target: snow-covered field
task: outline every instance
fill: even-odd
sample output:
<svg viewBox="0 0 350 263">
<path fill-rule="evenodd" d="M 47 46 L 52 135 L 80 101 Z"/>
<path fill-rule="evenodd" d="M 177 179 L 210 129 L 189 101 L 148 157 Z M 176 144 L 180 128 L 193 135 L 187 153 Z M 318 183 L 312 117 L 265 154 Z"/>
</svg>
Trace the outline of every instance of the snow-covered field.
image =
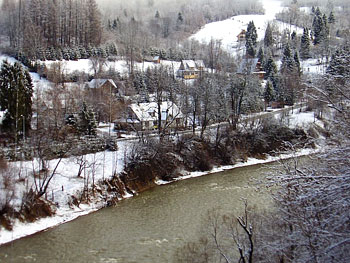
<svg viewBox="0 0 350 263">
<path fill-rule="evenodd" d="M 190 39 L 194 39 L 200 42 L 209 43 L 212 39 L 216 40 L 220 40 L 223 48 L 230 53 L 236 55 L 244 55 L 244 43 L 237 42 L 237 36 L 241 31 L 243 29 L 247 29 L 247 26 L 250 21 L 254 21 L 257 30 L 258 40 L 263 40 L 267 24 L 275 19 L 275 14 L 283 10 L 283 8 L 280 1 L 274 0 L 264 0 L 262 1 L 265 11 L 265 15 L 246 15 L 234 16 L 227 20 L 210 23 L 206 25 L 199 31 L 197 33 L 190 37 Z M 302 34 L 302 29 L 285 23 L 274 21 L 274 22 L 281 32 L 285 29 L 294 30 L 299 34 Z"/>
<path fill-rule="evenodd" d="M 82 59 L 75 61 L 67 61 L 63 60 L 59 62 L 63 65 L 64 72 L 67 74 L 72 73 L 75 71 L 83 72 L 93 74 L 93 69 L 91 63 L 89 59 Z M 136 62 L 134 65 L 135 69 L 141 71 L 145 71 L 149 68 L 151 68 L 162 65 L 174 70 L 175 73 L 180 67 L 180 62 L 161 60 L 160 64 L 156 64 L 152 62 L 141 62 L 143 63 Z M 106 70 L 112 69 L 118 72 L 122 75 L 126 75 L 128 72 L 128 65 L 126 60 L 117 60 L 115 61 L 106 61 L 104 68 Z M 45 61 L 46 66 L 50 66 L 52 64 L 60 61 Z"/>
</svg>

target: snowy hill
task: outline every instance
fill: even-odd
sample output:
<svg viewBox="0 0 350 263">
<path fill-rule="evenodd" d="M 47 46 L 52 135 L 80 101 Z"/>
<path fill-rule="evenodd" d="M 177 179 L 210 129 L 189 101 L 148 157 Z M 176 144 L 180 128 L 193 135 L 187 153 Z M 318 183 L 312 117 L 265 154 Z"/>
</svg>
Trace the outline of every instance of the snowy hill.
<svg viewBox="0 0 350 263">
<path fill-rule="evenodd" d="M 246 29 L 249 22 L 253 20 L 257 30 L 258 36 L 258 40 L 263 40 L 267 23 L 273 21 L 275 18 L 275 14 L 283 10 L 283 8 L 280 1 L 274 0 L 263 0 L 263 4 L 265 11 L 265 15 L 247 15 L 233 16 L 232 18 L 222 21 L 210 23 L 206 25 L 199 31 L 197 33 L 190 37 L 190 39 L 194 39 L 200 42 L 209 43 L 212 39 L 217 40 L 221 40 L 222 46 L 225 50 L 233 54 L 237 55 L 241 54 L 244 50 L 244 43 L 239 43 L 237 40 L 237 36 L 241 31 L 242 29 Z M 298 34 L 302 34 L 302 29 L 288 24 L 277 21 L 274 21 L 281 32 L 285 29 L 295 30 Z"/>
</svg>

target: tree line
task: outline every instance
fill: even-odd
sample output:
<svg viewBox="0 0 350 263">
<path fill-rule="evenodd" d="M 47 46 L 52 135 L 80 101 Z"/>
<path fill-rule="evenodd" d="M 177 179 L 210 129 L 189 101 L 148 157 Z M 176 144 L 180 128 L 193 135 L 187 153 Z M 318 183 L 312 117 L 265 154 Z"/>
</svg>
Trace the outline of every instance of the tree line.
<svg viewBox="0 0 350 263">
<path fill-rule="evenodd" d="M 34 56 L 38 48 L 49 48 L 81 46 L 87 47 L 88 45 L 95 46 L 99 46 L 102 41 L 102 31 L 101 14 L 95 0 L 55 0 L 51 1 L 37 0 L 32 0 L 26 1 L 18 0 L 14 1 L 10 0 L 4 0 L 1 7 L 2 13 L 2 21 L 3 29 L 9 38 L 11 47 L 24 52 L 29 55 Z"/>
</svg>

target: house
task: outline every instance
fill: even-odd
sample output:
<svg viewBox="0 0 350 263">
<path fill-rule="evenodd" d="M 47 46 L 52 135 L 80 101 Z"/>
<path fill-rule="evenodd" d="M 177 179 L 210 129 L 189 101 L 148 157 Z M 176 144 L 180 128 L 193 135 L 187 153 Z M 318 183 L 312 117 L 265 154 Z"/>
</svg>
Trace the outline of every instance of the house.
<svg viewBox="0 0 350 263">
<path fill-rule="evenodd" d="M 247 40 L 246 39 L 246 30 L 245 29 L 241 30 L 241 31 L 237 36 L 237 41 L 239 42 Z"/>
<path fill-rule="evenodd" d="M 264 72 L 261 64 L 258 58 L 245 58 L 247 59 L 243 59 L 240 64 L 237 71 L 237 74 L 246 75 L 251 75 L 251 74 L 259 76 L 260 79 L 263 79 L 264 77 L 265 72 Z"/>
<path fill-rule="evenodd" d="M 115 94 L 119 94 L 120 96 L 118 88 L 113 79 L 92 79 L 91 81 L 86 83 L 86 87 L 92 89 L 96 89 L 100 90 L 105 93 L 105 92 Z"/>
<path fill-rule="evenodd" d="M 151 62 L 158 64 L 160 63 L 160 56 L 145 56 L 144 59 L 144 61 Z"/>
<path fill-rule="evenodd" d="M 152 130 L 158 128 L 158 104 L 155 102 L 146 102 L 144 103 L 134 103 L 129 105 L 127 109 L 125 118 L 120 118 L 114 121 L 116 128 L 122 130 Z M 162 127 L 172 128 L 181 127 L 183 126 L 183 121 L 184 117 L 182 113 L 175 103 L 169 101 L 165 101 L 160 104 L 161 118 L 161 123 Z"/>
<path fill-rule="evenodd" d="M 182 60 L 180 66 L 180 67 L 177 73 L 177 76 L 182 78 L 185 79 L 196 79 L 200 77 L 203 73 L 205 70 L 205 66 L 203 61 L 201 60 Z"/>
</svg>

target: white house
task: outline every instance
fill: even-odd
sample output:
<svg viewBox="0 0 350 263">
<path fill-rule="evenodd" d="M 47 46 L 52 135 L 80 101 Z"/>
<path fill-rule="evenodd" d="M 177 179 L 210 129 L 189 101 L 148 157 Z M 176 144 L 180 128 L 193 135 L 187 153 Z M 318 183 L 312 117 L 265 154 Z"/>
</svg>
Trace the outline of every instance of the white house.
<svg viewBox="0 0 350 263">
<path fill-rule="evenodd" d="M 196 79 L 200 77 L 201 75 L 205 70 L 205 66 L 203 61 L 201 60 L 182 60 L 180 66 L 180 67 L 177 73 L 177 76 L 186 79 Z"/>
<path fill-rule="evenodd" d="M 120 118 L 115 121 L 115 126 L 118 129 L 123 129 L 123 130 L 131 128 L 137 130 L 150 130 L 158 128 L 158 104 L 155 102 L 147 102 L 143 103 L 134 103 L 129 105 L 125 118 Z M 168 128 L 183 127 L 183 120 L 184 116 L 176 104 L 170 101 L 165 101 L 160 104 L 161 120 L 161 124 L 163 128 Z"/>
</svg>

